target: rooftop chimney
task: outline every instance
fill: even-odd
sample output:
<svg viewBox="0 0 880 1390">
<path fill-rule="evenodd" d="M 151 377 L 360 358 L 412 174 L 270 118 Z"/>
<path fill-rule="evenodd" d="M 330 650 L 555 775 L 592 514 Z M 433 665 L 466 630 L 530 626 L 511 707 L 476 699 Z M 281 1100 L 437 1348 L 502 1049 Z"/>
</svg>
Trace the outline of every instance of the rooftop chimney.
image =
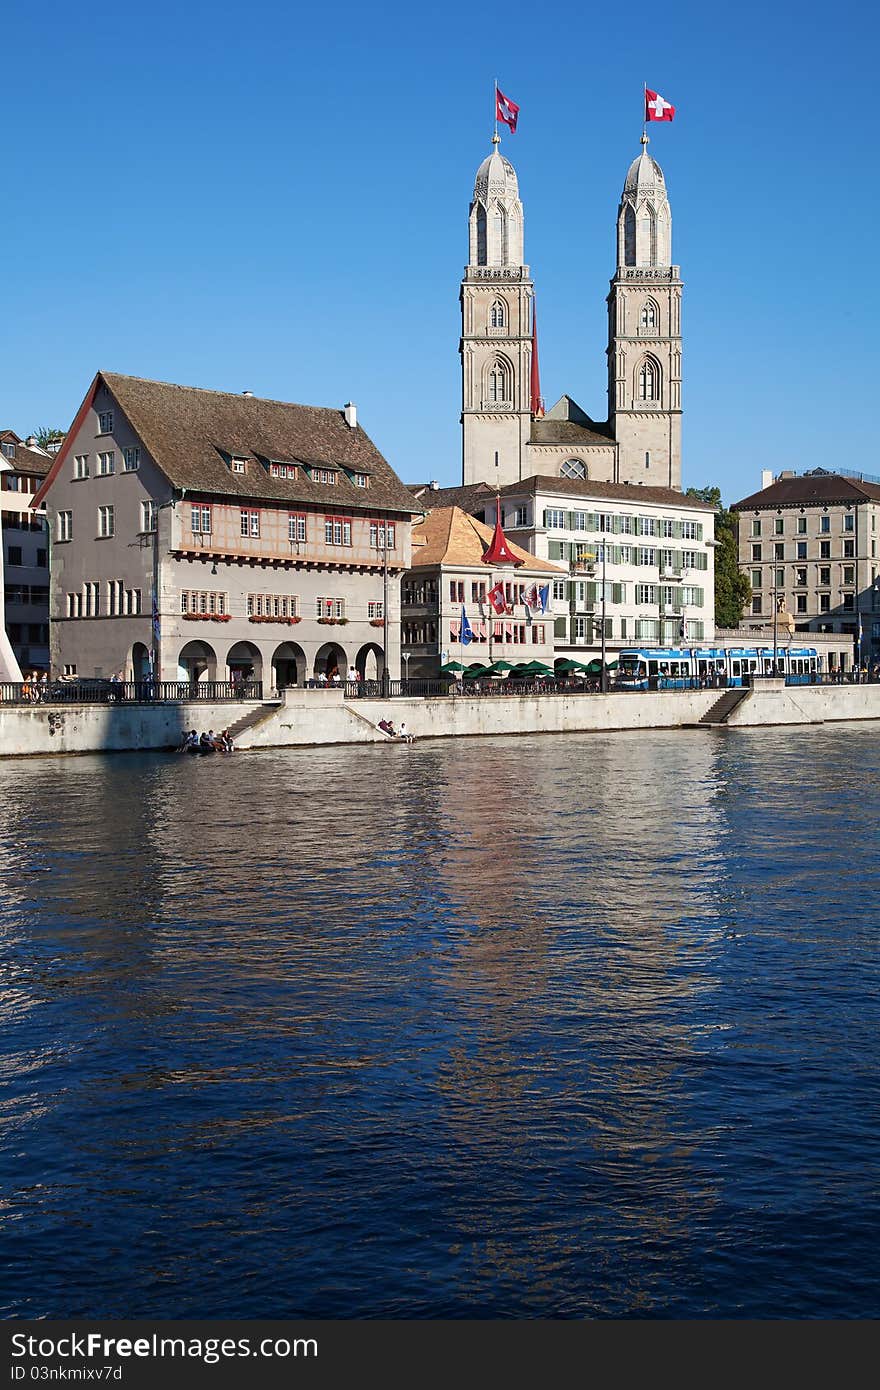
<svg viewBox="0 0 880 1390">
<path fill-rule="evenodd" d="M 243 397 L 252 398 L 254 393 L 249 390 L 245 390 L 241 393 Z"/>
<path fill-rule="evenodd" d="M 34 448 L 38 443 L 37 439 L 35 435 L 31 435 L 27 437 L 25 443 L 28 448 Z"/>
<path fill-rule="evenodd" d="M 429 483 L 429 489 L 435 491 L 439 490 L 439 482 L 436 480 L 431 480 Z"/>
<path fill-rule="evenodd" d="M 357 428 L 357 410 L 355 404 L 348 402 L 344 407 L 344 416 L 346 424 L 353 430 Z"/>
<path fill-rule="evenodd" d="M 774 480 L 772 470 L 763 469 L 761 475 L 761 491 L 772 485 Z"/>
</svg>

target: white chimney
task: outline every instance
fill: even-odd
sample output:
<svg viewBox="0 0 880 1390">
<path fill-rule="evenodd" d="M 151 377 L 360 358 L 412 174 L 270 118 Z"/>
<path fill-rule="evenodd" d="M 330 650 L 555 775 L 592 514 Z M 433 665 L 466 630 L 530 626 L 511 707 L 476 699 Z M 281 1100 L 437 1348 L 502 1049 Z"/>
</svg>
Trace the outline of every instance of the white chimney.
<svg viewBox="0 0 880 1390">
<path fill-rule="evenodd" d="M 763 469 L 761 475 L 761 491 L 772 485 L 774 480 L 772 470 Z"/>
<path fill-rule="evenodd" d="M 357 409 L 355 404 L 348 402 L 344 407 L 344 416 L 346 424 L 353 430 L 357 428 Z"/>
<path fill-rule="evenodd" d="M 436 480 L 431 480 L 429 484 L 429 488 L 434 491 L 439 490 L 439 482 Z"/>
<path fill-rule="evenodd" d="M 243 397 L 252 398 L 254 393 L 249 390 L 245 390 L 241 393 Z"/>
</svg>

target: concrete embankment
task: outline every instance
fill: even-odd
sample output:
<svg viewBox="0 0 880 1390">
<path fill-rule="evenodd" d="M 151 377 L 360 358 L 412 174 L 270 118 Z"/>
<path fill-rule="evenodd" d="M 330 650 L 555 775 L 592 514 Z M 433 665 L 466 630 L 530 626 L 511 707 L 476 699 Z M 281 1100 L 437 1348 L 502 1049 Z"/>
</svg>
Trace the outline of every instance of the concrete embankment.
<svg viewBox="0 0 880 1390">
<path fill-rule="evenodd" d="M 176 746 L 184 729 L 223 729 L 241 720 L 247 724 L 236 739 L 239 750 L 389 741 L 377 726 L 380 719 L 391 717 L 398 729 L 403 722 L 416 738 L 455 737 L 697 727 L 719 701 L 718 691 L 503 697 L 486 698 L 462 696 L 431 699 L 345 700 L 342 690 L 296 690 L 285 691 L 284 699 L 276 704 L 92 705 L 0 707 L 0 756 L 154 749 Z M 861 686 L 758 688 L 747 693 L 718 727 L 736 729 L 752 727 L 880 719 L 880 684 Z"/>
<path fill-rule="evenodd" d="M 0 706 L 0 756 L 21 756 L 47 754 L 152 749 L 178 746 L 183 730 L 223 730 L 255 708 L 253 704 L 223 703 L 212 704 L 206 701 L 189 704 L 77 704 L 23 706 Z"/>
</svg>

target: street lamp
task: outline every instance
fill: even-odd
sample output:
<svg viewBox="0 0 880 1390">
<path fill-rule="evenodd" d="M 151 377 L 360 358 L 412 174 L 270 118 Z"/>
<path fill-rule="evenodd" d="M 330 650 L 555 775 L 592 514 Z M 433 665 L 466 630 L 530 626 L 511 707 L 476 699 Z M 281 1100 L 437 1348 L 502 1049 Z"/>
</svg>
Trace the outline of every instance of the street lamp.
<svg viewBox="0 0 880 1390">
<path fill-rule="evenodd" d="M 602 693 L 607 693 L 606 642 L 606 545 L 603 540 L 602 547 L 602 575 L 601 582 L 602 586 L 601 609 L 601 662 L 600 689 Z"/>
<path fill-rule="evenodd" d="M 405 682 L 408 690 L 408 683 L 409 679 L 408 672 L 408 668 L 411 652 L 405 651 L 400 653 L 405 665 Z"/>
</svg>

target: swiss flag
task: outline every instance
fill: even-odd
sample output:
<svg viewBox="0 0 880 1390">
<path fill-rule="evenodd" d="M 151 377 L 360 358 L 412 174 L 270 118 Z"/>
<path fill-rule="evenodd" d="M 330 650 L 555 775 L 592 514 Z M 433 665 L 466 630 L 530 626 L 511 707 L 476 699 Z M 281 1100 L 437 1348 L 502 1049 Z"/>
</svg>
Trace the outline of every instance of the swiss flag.
<svg viewBox="0 0 880 1390">
<path fill-rule="evenodd" d="M 507 607 L 503 583 L 499 581 L 493 588 L 489 590 L 487 597 L 495 613 L 499 615 L 506 613 Z"/>
<path fill-rule="evenodd" d="M 645 88 L 645 121 L 672 121 L 675 114 L 675 106 L 669 103 L 656 92 Z"/>
<path fill-rule="evenodd" d="M 520 108 L 517 104 L 506 97 L 496 85 L 495 91 L 496 97 L 496 119 L 506 123 L 512 132 L 515 132 Z"/>
</svg>

